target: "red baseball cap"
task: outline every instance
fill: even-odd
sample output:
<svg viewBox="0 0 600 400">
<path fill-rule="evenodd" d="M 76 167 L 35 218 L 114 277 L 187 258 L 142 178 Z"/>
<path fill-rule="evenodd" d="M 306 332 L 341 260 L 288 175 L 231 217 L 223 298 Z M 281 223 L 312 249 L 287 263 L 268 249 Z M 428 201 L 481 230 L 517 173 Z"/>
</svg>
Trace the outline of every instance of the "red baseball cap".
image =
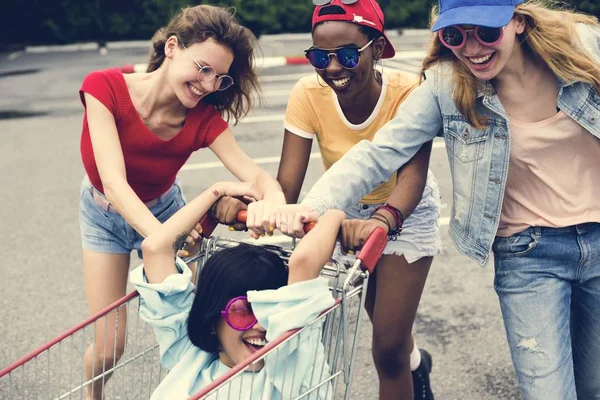
<svg viewBox="0 0 600 400">
<path fill-rule="evenodd" d="M 352 0 L 317 0 L 313 2 L 318 4 L 314 10 L 312 20 L 312 29 L 320 22 L 329 21 L 344 21 L 373 28 L 382 33 L 386 41 L 386 45 L 383 52 L 382 58 L 392 58 L 395 54 L 395 49 L 384 32 L 384 15 L 378 3 L 374 0 L 355 0 L 353 3 Z M 326 14 L 320 16 L 321 10 L 331 6 L 339 6 L 345 13 Z"/>
</svg>

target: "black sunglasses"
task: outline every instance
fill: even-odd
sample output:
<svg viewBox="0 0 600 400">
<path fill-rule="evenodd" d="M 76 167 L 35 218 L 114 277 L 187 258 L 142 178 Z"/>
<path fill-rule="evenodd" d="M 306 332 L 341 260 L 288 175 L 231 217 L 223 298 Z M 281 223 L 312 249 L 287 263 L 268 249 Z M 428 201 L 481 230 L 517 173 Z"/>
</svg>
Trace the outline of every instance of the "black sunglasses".
<svg viewBox="0 0 600 400">
<path fill-rule="evenodd" d="M 335 56 L 339 64 L 346 69 L 354 69 L 359 65 L 360 59 L 360 53 L 373 43 L 374 38 L 361 48 L 346 46 L 331 50 L 327 50 L 318 48 L 312 48 L 305 50 L 305 54 L 311 65 L 318 70 L 324 70 L 329 66 L 330 62 L 331 56 Z"/>
</svg>

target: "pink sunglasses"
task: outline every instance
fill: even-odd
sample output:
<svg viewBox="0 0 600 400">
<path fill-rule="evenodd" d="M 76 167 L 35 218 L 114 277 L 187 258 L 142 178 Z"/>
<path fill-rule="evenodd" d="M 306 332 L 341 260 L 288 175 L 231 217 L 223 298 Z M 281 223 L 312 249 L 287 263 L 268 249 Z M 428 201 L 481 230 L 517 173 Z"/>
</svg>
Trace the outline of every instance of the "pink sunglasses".
<svg viewBox="0 0 600 400">
<path fill-rule="evenodd" d="M 257 322 L 257 320 L 253 312 L 250 304 L 246 296 L 238 296 L 229 301 L 224 310 L 221 311 L 221 315 L 230 327 L 238 331 L 246 331 L 252 328 Z"/>
<path fill-rule="evenodd" d="M 455 25 L 457 26 L 449 26 L 438 31 L 438 35 L 440 40 L 443 45 L 450 49 L 455 50 L 463 48 L 466 45 L 468 32 L 472 32 L 475 39 L 481 44 L 485 46 L 493 46 L 502 41 L 504 34 L 504 27 L 496 28 L 477 26 L 470 29 L 466 29 L 461 26 Z"/>
</svg>

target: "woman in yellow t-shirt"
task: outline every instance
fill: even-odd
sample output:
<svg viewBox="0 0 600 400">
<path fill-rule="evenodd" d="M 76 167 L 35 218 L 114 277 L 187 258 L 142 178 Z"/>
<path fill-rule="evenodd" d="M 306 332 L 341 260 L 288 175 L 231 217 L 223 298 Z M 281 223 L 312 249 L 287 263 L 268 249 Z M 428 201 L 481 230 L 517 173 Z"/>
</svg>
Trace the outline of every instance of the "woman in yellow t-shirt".
<svg viewBox="0 0 600 400">
<path fill-rule="evenodd" d="M 312 25 L 313 45 L 305 54 L 318 73 L 299 80 L 292 90 L 286 112 L 284 141 L 278 177 L 288 204 L 297 202 L 308 165 L 313 137 L 317 138 L 325 170 L 329 168 L 360 140 L 371 140 L 377 131 L 395 116 L 399 105 L 417 84 L 417 78 L 400 72 L 380 73 L 375 67 L 379 59 L 394 57 L 395 50 L 383 32 L 383 12 L 374 0 L 359 0 L 354 2 L 313 0 L 318 5 L 314 11 Z M 437 183 L 428 169 L 431 143 L 422 148 L 410 162 L 357 204 L 345 210 L 350 219 L 344 222 L 342 232 L 342 252 L 358 249 L 374 228 L 381 227 L 388 231 L 389 240 L 381 260 L 370 282 L 366 303 L 366 310 L 373 324 L 373 358 L 379 377 L 380 399 L 433 399 L 429 381 L 432 357 L 423 350 L 418 350 L 411 333 L 418 305 L 433 258 L 441 249 L 439 234 L 439 193 Z M 301 231 L 279 219 L 276 224 L 285 235 L 302 236 Z M 399 209 L 386 204 L 389 197 L 395 204 L 403 204 Z"/>
</svg>

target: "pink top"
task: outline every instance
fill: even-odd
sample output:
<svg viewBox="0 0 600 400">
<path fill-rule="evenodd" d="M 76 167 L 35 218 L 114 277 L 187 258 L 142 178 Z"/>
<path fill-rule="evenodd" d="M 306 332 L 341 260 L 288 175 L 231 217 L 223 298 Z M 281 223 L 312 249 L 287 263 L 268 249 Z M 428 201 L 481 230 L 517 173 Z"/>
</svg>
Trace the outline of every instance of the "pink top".
<svg viewBox="0 0 600 400">
<path fill-rule="evenodd" d="M 562 227 L 589 222 L 600 222 L 600 141 L 572 119 L 562 112 L 558 112 L 554 117 L 534 123 L 527 123 L 511 120 L 511 149 L 507 180 L 499 227 L 497 236 L 509 237 L 531 226 Z"/>
</svg>

